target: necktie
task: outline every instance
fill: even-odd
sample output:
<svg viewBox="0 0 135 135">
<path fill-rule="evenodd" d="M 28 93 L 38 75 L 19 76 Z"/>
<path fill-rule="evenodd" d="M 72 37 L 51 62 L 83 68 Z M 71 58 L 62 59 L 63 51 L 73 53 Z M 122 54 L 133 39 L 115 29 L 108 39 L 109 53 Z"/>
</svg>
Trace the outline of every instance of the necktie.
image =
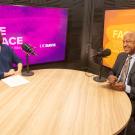
<svg viewBox="0 0 135 135">
<path fill-rule="evenodd" d="M 130 61 L 132 57 L 130 56 L 128 56 L 125 62 L 121 71 L 121 72 L 120 76 L 119 81 L 125 83 L 128 72 L 130 64 Z"/>
</svg>

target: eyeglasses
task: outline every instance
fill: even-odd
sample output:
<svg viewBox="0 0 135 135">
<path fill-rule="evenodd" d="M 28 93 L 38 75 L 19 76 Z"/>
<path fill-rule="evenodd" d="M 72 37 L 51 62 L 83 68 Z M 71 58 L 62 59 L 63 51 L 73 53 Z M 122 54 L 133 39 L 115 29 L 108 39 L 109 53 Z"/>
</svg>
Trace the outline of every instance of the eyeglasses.
<svg viewBox="0 0 135 135">
<path fill-rule="evenodd" d="M 123 43 L 134 43 L 135 41 L 127 40 L 123 40 Z"/>
</svg>

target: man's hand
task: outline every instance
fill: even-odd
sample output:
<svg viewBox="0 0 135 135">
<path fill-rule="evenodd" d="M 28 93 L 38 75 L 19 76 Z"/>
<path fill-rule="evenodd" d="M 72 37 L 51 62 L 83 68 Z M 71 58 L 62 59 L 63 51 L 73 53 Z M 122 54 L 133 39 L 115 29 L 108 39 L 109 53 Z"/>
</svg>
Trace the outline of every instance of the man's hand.
<svg viewBox="0 0 135 135">
<path fill-rule="evenodd" d="M 111 87 L 116 90 L 120 91 L 124 91 L 125 90 L 125 86 L 124 83 L 120 82 L 115 82 L 117 83 L 110 84 Z"/>
<path fill-rule="evenodd" d="M 108 77 L 108 81 L 110 84 L 114 84 L 117 80 L 118 78 L 117 77 L 113 75 L 109 75 Z"/>
</svg>

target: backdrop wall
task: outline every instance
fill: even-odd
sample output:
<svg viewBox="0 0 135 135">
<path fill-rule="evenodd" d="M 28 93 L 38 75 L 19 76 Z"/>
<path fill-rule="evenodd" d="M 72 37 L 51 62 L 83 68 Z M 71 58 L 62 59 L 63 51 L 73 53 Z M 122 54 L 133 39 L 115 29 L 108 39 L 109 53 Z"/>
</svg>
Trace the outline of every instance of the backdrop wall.
<svg viewBox="0 0 135 135">
<path fill-rule="evenodd" d="M 99 50 L 99 48 L 102 48 L 103 42 L 103 33 L 104 15 L 104 11 L 107 9 L 118 9 L 135 8 L 135 1 L 133 0 L 0 0 L 0 4 L 10 4 L 31 5 L 35 6 L 56 7 L 62 7 L 69 8 L 69 19 L 68 23 L 67 44 L 67 52 L 66 63 L 73 63 L 73 67 L 75 63 L 79 63 L 81 68 L 81 66 L 84 67 L 87 65 L 94 70 L 98 69 L 98 65 L 96 69 L 95 65 L 93 68 L 92 66 L 88 64 L 91 59 L 89 56 L 92 54 L 91 49 L 91 48 L 95 50 Z M 88 22 L 90 22 L 92 17 L 91 18 L 92 13 L 93 11 L 93 23 L 92 27 L 90 26 Z M 91 9 L 91 1 L 93 1 L 94 6 Z M 88 46 L 90 49 L 89 54 L 88 51 Z M 88 3 L 89 5 L 86 4 Z"/>
</svg>

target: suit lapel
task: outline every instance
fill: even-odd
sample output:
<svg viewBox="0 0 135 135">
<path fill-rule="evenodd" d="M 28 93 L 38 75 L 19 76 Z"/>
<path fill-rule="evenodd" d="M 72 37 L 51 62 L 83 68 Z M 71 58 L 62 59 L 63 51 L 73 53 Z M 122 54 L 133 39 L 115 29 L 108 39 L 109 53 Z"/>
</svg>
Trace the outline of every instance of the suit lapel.
<svg viewBox="0 0 135 135">
<path fill-rule="evenodd" d="M 131 69 L 130 74 L 134 73 L 135 71 L 135 61 Z"/>
<path fill-rule="evenodd" d="M 135 61 L 129 73 L 128 78 L 128 83 L 130 83 L 131 75 L 132 77 L 133 73 L 135 73 Z"/>
<path fill-rule="evenodd" d="M 123 56 L 120 60 L 119 64 L 118 75 L 119 75 L 125 62 L 128 55 L 127 54 L 123 55 Z"/>
</svg>

